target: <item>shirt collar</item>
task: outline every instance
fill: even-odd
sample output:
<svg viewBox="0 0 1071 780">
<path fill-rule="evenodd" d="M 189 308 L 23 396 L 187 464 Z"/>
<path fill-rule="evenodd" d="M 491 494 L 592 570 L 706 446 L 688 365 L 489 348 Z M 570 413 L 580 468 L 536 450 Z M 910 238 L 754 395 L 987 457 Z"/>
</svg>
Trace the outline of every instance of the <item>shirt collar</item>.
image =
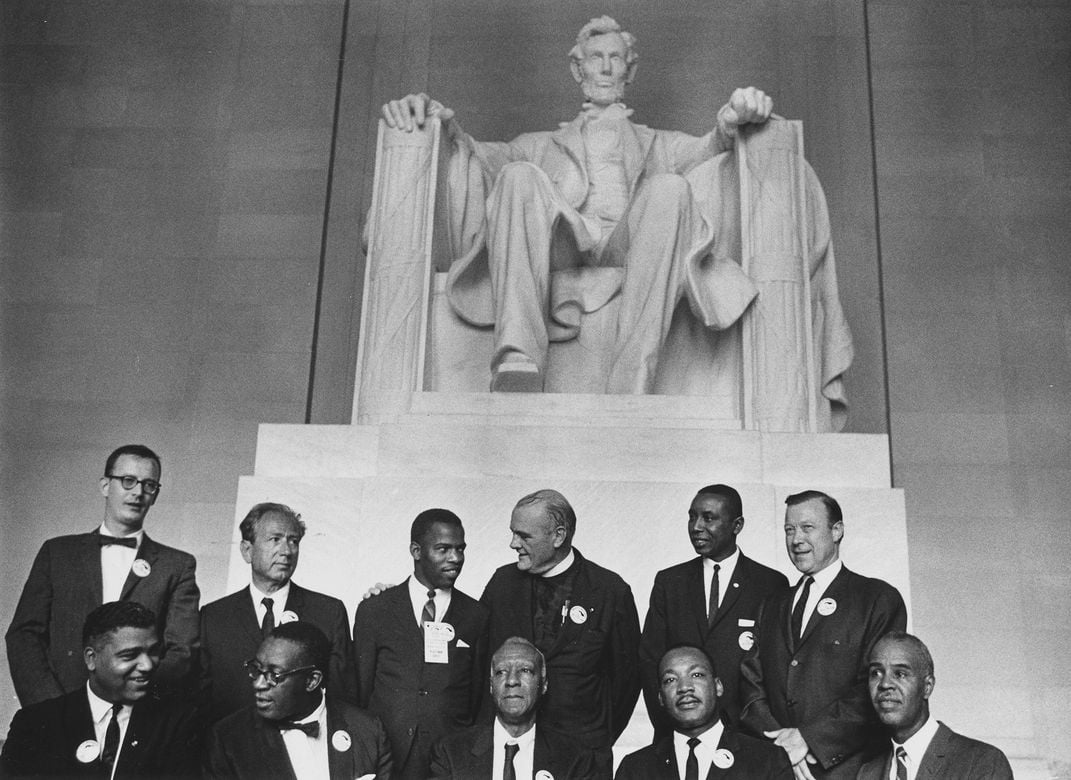
<svg viewBox="0 0 1071 780">
<path fill-rule="evenodd" d="M 415 575 L 411 575 L 408 579 L 408 587 L 411 598 L 418 600 L 422 605 L 428 598 L 428 589 L 416 577 Z M 434 593 L 436 598 L 443 594 L 448 594 L 452 592 L 452 588 L 433 588 Z"/>
<path fill-rule="evenodd" d="M 921 760 L 938 729 L 939 725 L 935 718 L 928 717 L 927 721 L 910 737 L 903 743 L 903 747 L 909 758 L 917 768 Z M 897 744 L 893 739 L 893 748 L 894 754 Z"/>
<path fill-rule="evenodd" d="M 110 531 L 103 522 L 99 529 L 99 535 L 115 538 L 135 538 L 139 547 L 140 547 L 144 536 L 144 529 L 140 529 L 132 534 L 128 534 L 124 536 L 120 537 Z"/>
<path fill-rule="evenodd" d="M 575 560 L 575 555 L 573 550 L 571 547 L 567 555 L 564 559 L 551 569 L 541 574 L 542 577 L 546 578 L 555 576 L 563 573 L 569 569 Z"/>
<path fill-rule="evenodd" d="M 301 724 L 316 722 L 320 722 L 326 710 L 326 699 L 321 691 L 321 697 L 318 706 L 307 716 L 298 720 L 293 721 L 294 723 Z M 321 728 L 321 735 L 325 729 Z"/>
<path fill-rule="evenodd" d="M 840 572 L 843 567 L 842 563 L 839 558 L 817 573 L 810 575 L 814 581 L 814 589 L 819 593 L 824 593 L 834 579 Z"/>
<path fill-rule="evenodd" d="M 735 569 L 740 556 L 740 549 L 738 545 L 733 553 L 721 561 L 715 561 L 709 558 L 703 557 L 703 566 L 708 578 L 713 571 L 713 567 L 716 563 L 719 567 L 719 580 L 729 581 Z"/>
<path fill-rule="evenodd" d="M 518 737 L 512 737 L 496 716 L 493 727 L 495 744 L 499 744 L 514 743 L 523 748 L 533 745 L 535 740 L 536 728 L 535 722 L 528 730 Z"/>
<path fill-rule="evenodd" d="M 105 700 L 96 695 L 87 681 L 86 688 L 92 719 L 95 724 L 103 721 L 110 713 L 113 707 L 113 703 Z"/>
<path fill-rule="evenodd" d="M 272 599 L 273 603 L 273 611 L 277 608 L 282 609 L 285 605 L 288 599 L 291 582 L 289 580 L 283 587 L 271 594 L 264 593 L 251 582 L 249 588 L 255 606 L 260 606 L 264 598 Z"/>
</svg>

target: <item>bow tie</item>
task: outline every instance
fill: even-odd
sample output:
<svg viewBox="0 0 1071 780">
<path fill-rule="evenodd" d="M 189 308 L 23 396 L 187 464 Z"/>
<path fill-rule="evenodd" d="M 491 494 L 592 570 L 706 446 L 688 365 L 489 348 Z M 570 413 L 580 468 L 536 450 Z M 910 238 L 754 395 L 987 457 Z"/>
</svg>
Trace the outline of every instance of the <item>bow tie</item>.
<svg viewBox="0 0 1071 780">
<path fill-rule="evenodd" d="M 112 545 L 119 545 L 131 548 L 137 548 L 137 540 L 135 536 L 120 538 L 103 535 L 99 535 L 99 545 L 102 547 Z"/>
<path fill-rule="evenodd" d="M 301 731 L 309 737 L 316 738 L 318 737 L 320 729 L 318 721 L 299 723 L 283 721 L 278 723 L 278 727 L 280 731 L 289 730 L 297 730 Z"/>
</svg>

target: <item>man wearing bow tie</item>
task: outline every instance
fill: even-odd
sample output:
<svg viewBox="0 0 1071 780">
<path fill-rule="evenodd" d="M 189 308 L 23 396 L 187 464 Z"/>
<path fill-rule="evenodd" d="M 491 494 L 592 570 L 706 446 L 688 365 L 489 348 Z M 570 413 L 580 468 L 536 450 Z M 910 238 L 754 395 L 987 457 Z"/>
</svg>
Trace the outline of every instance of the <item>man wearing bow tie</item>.
<svg viewBox="0 0 1071 780">
<path fill-rule="evenodd" d="M 446 290 L 456 314 L 474 326 L 494 326 L 493 391 L 543 391 L 548 343 L 577 337 L 581 313 L 594 312 L 620 293 L 617 336 L 610 358 L 606 392 L 633 394 L 653 392 L 659 354 L 678 301 L 684 296 L 707 326 L 721 330 L 733 324 L 757 293 L 753 284 L 724 252 L 703 264 L 721 227 L 700 208 L 685 174 L 733 146 L 738 125 L 767 121 L 773 105 L 770 98 L 756 88 L 738 89 L 716 115 L 715 128 L 701 138 L 634 124 L 623 102 L 625 89 L 635 76 L 638 56 L 634 37 L 606 15 L 584 25 L 570 54 L 572 74 L 586 98 L 580 115 L 557 131 L 524 134 L 508 143 L 477 142 L 461 130 L 449 109 L 419 93 L 383 105 L 383 117 L 389 126 L 409 131 L 438 114 L 450 139 L 450 213 L 453 261 Z"/>
<path fill-rule="evenodd" d="M 845 530 L 840 504 L 827 494 L 812 490 L 788 496 L 784 525 L 788 555 L 802 576 L 795 587 L 772 597 L 765 605 L 754 645 L 741 664 L 742 725 L 757 736 L 766 736 L 787 753 L 799 780 L 854 779 L 860 766 L 884 741 L 866 689 L 870 649 L 887 632 L 904 630 L 908 616 L 900 592 L 882 580 L 865 577 L 847 569 L 838 557 Z"/>
<path fill-rule="evenodd" d="M 378 719 L 351 704 L 324 694 L 331 652 L 329 639 L 314 625 L 300 621 L 281 624 L 262 643 L 244 667 L 254 691 L 254 705 L 242 709 L 221 720 L 212 730 L 204 772 L 205 778 L 230 778 L 306 780 L 372 780 L 390 780 L 392 763 L 385 730 Z"/>
<path fill-rule="evenodd" d="M 201 655 L 202 695 L 208 701 L 213 722 L 252 702 L 252 691 L 239 674 L 242 664 L 252 657 L 263 638 L 277 626 L 290 621 L 299 620 L 313 624 L 327 635 L 331 645 L 330 670 L 331 696 L 357 702 L 352 643 L 345 606 L 340 599 L 303 588 L 291 580 L 298 564 L 301 541 L 305 533 L 305 525 L 298 514 L 284 504 L 265 502 L 254 505 L 239 524 L 242 557 L 250 566 L 251 585 L 204 606 L 201 611 Z"/>
<path fill-rule="evenodd" d="M 154 698 L 149 688 L 161 654 L 154 613 L 135 601 L 115 601 L 93 609 L 82 626 L 83 648 L 78 657 L 87 669 L 88 681 L 72 692 L 23 708 L 14 717 L 0 757 L 0 777 L 28 777 L 163 778 L 194 777 L 199 769 L 202 730 L 193 704 Z"/>
<path fill-rule="evenodd" d="M 19 700 L 23 706 L 55 697 L 83 687 L 88 675 L 82 659 L 81 627 L 88 613 L 105 602 L 135 600 L 156 614 L 158 635 L 163 639 L 155 682 L 160 693 L 181 695 L 188 692 L 191 658 L 198 645 L 198 589 L 195 579 L 195 558 L 189 554 L 153 541 L 143 530 L 144 519 L 161 492 L 161 465 L 159 457 L 144 445 L 126 445 L 109 454 L 99 484 L 105 503 L 103 524 L 92 532 L 48 539 L 37 554 L 6 635 L 10 671 Z"/>
<path fill-rule="evenodd" d="M 710 657 L 701 648 L 683 645 L 669 649 L 658 662 L 658 701 L 672 727 L 670 734 L 655 738 L 655 743 L 623 758 L 615 780 L 692 780 L 724 778 L 740 778 L 744 780 L 790 780 L 792 769 L 785 754 L 773 745 L 739 733 L 722 717 L 721 700 L 724 689 Z"/>
</svg>

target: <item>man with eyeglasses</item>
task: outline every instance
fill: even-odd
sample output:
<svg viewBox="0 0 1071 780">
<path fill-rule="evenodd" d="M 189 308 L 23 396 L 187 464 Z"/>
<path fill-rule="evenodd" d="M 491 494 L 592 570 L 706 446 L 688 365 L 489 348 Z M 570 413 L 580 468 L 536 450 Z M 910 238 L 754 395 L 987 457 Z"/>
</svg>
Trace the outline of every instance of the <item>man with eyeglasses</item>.
<svg viewBox="0 0 1071 780">
<path fill-rule="evenodd" d="M 203 730 L 193 704 L 154 698 L 149 688 L 159 660 L 160 648 L 154 612 L 133 601 L 108 602 L 91 611 L 84 622 L 79 660 L 88 671 L 88 681 L 75 691 L 21 709 L 13 718 L 0 761 L 0 777 L 21 777 L 178 778 L 196 776 L 200 762 Z"/>
<path fill-rule="evenodd" d="M 299 780 L 349 778 L 386 780 L 391 777 L 392 763 L 386 734 L 380 720 L 353 705 L 323 693 L 330 681 L 328 673 L 331 646 L 325 634 L 310 623 L 298 621 L 281 625 L 261 643 L 254 658 L 244 665 L 253 689 L 255 704 L 233 713 L 217 723 L 212 732 L 204 772 L 205 778 L 295 778 Z"/>
<path fill-rule="evenodd" d="M 156 614 L 156 629 L 161 639 L 160 662 L 155 678 L 158 693 L 178 696 L 186 692 L 193 653 L 199 642 L 198 610 L 199 592 L 195 579 L 195 557 L 154 541 L 143 530 L 144 519 L 160 494 L 161 458 L 144 445 L 123 445 L 109 455 L 99 485 L 105 504 L 103 524 L 91 532 L 47 539 L 36 556 L 6 636 L 9 665 L 16 692 L 23 707 L 84 687 L 88 672 L 82 660 L 81 627 L 87 615 L 101 604 L 113 601 L 137 601 Z"/>
<path fill-rule="evenodd" d="M 300 545 L 307 529 L 299 514 L 283 503 L 263 502 L 253 506 L 240 523 L 241 554 L 250 567 L 250 585 L 207 605 L 201 610 L 201 665 L 203 693 L 210 706 L 212 721 L 217 720 L 253 702 L 251 688 L 236 674 L 243 662 L 253 655 L 263 638 L 281 624 L 299 620 L 313 624 L 327 635 L 332 647 L 330 661 L 331 695 L 356 702 L 356 682 L 348 616 L 343 602 L 331 596 L 303 588 L 292 580 L 299 559 Z"/>
</svg>

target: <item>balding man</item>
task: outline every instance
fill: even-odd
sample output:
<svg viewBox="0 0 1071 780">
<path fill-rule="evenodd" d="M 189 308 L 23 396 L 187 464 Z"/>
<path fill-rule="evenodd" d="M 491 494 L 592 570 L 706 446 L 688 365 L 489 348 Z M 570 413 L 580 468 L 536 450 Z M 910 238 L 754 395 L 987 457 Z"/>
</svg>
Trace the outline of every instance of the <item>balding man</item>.
<svg viewBox="0 0 1071 780">
<path fill-rule="evenodd" d="M 640 687 L 638 668 L 639 621 L 631 590 L 620 576 L 586 559 L 572 545 L 577 516 L 565 496 L 554 490 L 541 490 L 521 498 L 512 512 L 510 528 L 512 534 L 511 547 L 517 554 L 517 562 L 499 568 L 488 583 L 481 599 L 491 610 L 490 646 L 497 646 L 513 635 L 530 640 L 545 655 L 549 688 L 543 705 L 542 722 L 549 727 L 572 735 L 596 752 L 599 773 L 608 777 L 612 772 L 612 746 L 624 729 L 634 709 Z"/>
<path fill-rule="evenodd" d="M 915 780 L 919 778 L 940 778 L 944 780 L 1012 780 L 1013 774 L 1006 756 L 996 747 L 958 734 L 930 716 L 929 701 L 935 682 L 933 661 L 928 649 L 917 637 L 900 631 L 884 635 L 870 652 L 868 685 L 871 702 L 891 743 L 883 753 L 863 766 L 858 775 L 859 780 Z"/>
<path fill-rule="evenodd" d="M 850 572 L 839 560 L 839 548 L 845 532 L 841 506 L 827 494 L 812 490 L 788 496 L 784 526 L 789 557 L 802 575 L 797 587 L 771 598 L 765 606 L 754 646 L 742 660 L 742 724 L 754 734 L 772 739 L 788 754 L 797 778 L 820 780 L 824 778 L 854 778 L 860 766 L 883 741 L 866 689 L 870 648 L 887 632 L 906 628 L 907 612 L 901 595 L 889 583 Z"/>
</svg>

